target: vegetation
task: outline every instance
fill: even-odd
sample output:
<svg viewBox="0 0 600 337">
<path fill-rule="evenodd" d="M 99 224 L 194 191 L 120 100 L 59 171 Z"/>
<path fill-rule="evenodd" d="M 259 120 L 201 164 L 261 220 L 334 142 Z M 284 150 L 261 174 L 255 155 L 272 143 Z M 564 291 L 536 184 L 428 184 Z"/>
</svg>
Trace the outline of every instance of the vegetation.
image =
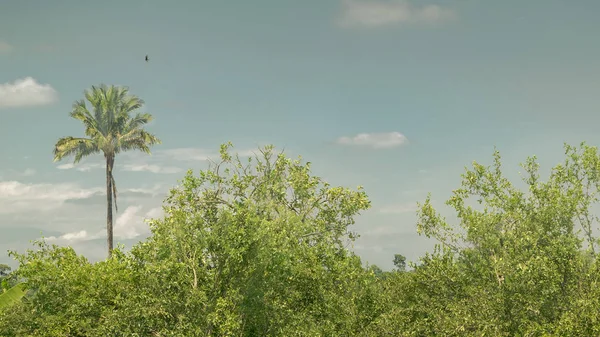
<svg viewBox="0 0 600 337">
<path fill-rule="evenodd" d="M 4 278 L 5 277 L 10 273 L 11 269 L 12 268 L 5 264 L 0 264 L 0 279 Z"/>
<path fill-rule="evenodd" d="M 11 267 L 5 264 L 0 264 L 0 309 L 4 308 L 17 303 L 22 299 L 25 293 L 22 289 L 24 285 L 23 283 L 18 283 L 11 273 Z"/>
<path fill-rule="evenodd" d="M 373 277 L 363 269 L 359 258 L 345 248 L 355 236 L 348 228 L 354 223 L 354 216 L 369 207 L 369 202 L 361 189 L 355 191 L 339 187 L 332 187 L 310 174 L 309 165 L 273 153 L 272 148 L 267 148 L 249 164 L 229 155 L 228 146 L 223 146 L 221 153 L 222 162 L 196 176 L 189 172 L 178 188 L 172 190 L 164 208 L 166 216 L 151 223 L 152 237 L 136 246 L 127 254 L 116 248 L 113 257 L 93 265 L 70 248 L 51 246 L 38 241 L 38 249 L 22 255 L 13 253 L 21 265 L 17 272 L 28 289 L 36 290 L 27 303 L 14 306 L 0 317 L 0 336 L 238 336 L 348 336 L 359 334 L 376 316 L 376 297 L 371 288 Z"/>
<path fill-rule="evenodd" d="M 25 296 L 25 292 L 23 289 L 24 284 L 20 283 L 6 290 L 0 294 L 0 309 L 16 304 Z"/>
<path fill-rule="evenodd" d="M 593 225 L 598 221 L 590 208 L 598 202 L 600 158 L 596 148 L 583 144 L 578 148 L 566 146 L 566 161 L 553 169 L 547 182 L 541 181 L 535 158 L 529 158 L 523 166 L 525 171 L 524 180 L 528 188 L 526 192 L 518 190 L 502 175 L 500 157 L 496 151 L 493 166 L 485 167 L 476 163 L 463 176 L 462 185 L 446 203 L 454 208 L 460 221 L 457 226 L 450 225 L 433 209 L 429 197 L 420 208 L 417 229 L 421 234 L 437 239 L 439 243 L 432 254 L 426 254 L 413 272 L 395 274 L 384 281 L 383 313 L 371 327 L 373 335 L 435 336 L 597 336 L 600 331 L 600 308 L 598 304 L 600 270 L 596 250 L 598 238 L 594 236 Z"/>
<path fill-rule="evenodd" d="M 54 162 L 59 161 L 68 156 L 74 156 L 74 163 L 78 163 L 81 159 L 94 154 L 103 153 L 106 163 L 107 224 L 107 233 L 108 253 L 110 258 L 113 248 L 113 217 L 112 210 L 114 201 L 115 210 L 117 210 L 117 191 L 113 171 L 116 155 L 123 151 L 138 150 L 150 154 L 150 146 L 161 143 L 158 138 L 144 130 L 143 126 L 152 120 L 152 116 L 147 113 L 131 114 L 143 106 L 144 102 L 140 98 L 129 94 L 128 88 L 122 87 L 101 85 L 98 87 L 92 86 L 91 90 L 85 91 L 85 97 L 90 103 L 92 111 L 87 108 L 85 100 L 75 101 L 70 116 L 83 124 L 85 128 L 85 135 L 89 138 L 71 137 L 60 138 L 55 145 L 54 152 Z"/>
<path fill-rule="evenodd" d="M 502 174 L 500 154 L 495 151 L 491 167 L 476 163 L 462 175 L 462 183 L 446 204 L 454 209 L 459 222 L 451 225 L 435 210 L 429 197 L 419 206 L 416 228 L 420 234 L 438 241 L 434 251 L 424 255 L 417 264 L 407 265 L 404 255 L 393 255 L 394 270 L 386 272 L 374 265 L 365 265 L 348 247 L 358 236 L 350 230 L 355 218 L 371 205 L 364 191 L 332 186 L 310 173 L 310 164 L 275 153 L 273 147 L 266 147 L 247 162 L 232 154 L 230 143 L 222 146 L 219 161 L 196 175 L 190 170 L 177 188 L 172 189 L 164 204 L 165 217 L 150 221 L 152 235 L 126 252 L 120 246 L 105 260 L 94 264 L 70 249 L 36 241 L 36 248 L 22 254 L 10 252 L 21 266 L 11 274 L 9 266 L 0 266 L 4 292 L 0 297 L 0 336 L 421 336 L 599 336 L 600 330 L 600 266 L 595 213 L 600 189 L 600 155 L 597 148 L 582 144 L 578 147 L 565 146 L 566 160 L 552 169 L 548 179 L 542 181 L 535 156 L 523 163 L 525 190 L 518 189 Z M 151 118 L 148 114 L 130 118 L 128 114 L 140 101 L 136 98 L 127 99 L 124 89 L 101 87 L 86 93 L 97 114 L 93 118 L 80 101 L 71 115 L 85 123 L 87 139 L 65 138 L 57 143 L 56 158 L 74 154 L 76 162 L 87 154 L 103 151 L 107 159 L 107 193 L 116 193 L 111 169 L 118 151 L 136 148 L 146 151 L 159 140 L 138 128 Z"/>
</svg>

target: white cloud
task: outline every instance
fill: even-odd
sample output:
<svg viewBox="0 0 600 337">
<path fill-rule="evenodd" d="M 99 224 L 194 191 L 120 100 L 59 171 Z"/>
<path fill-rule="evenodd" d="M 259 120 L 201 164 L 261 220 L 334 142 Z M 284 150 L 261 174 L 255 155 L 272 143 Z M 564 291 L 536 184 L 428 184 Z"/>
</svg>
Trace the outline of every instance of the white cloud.
<svg viewBox="0 0 600 337">
<path fill-rule="evenodd" d="M 171 174 L 176 173 L 183 171 L 181 168 L 169 166 L 163 167 L 158 165 L 148 164 L 125 164 L 122 170 L 125 171 L 138 172 L 145 171 L 155 173 Z"/>
<path fill-rule="evenodd" d="M 164 213 L 162 207 L 156 207 L 151 209 L 146 213 L 146 217 L 150 219 L 154 219 L 163 217 Z"/>
<path fill-rule="evenodd" d="M 138 213 L 143 208 L 140 206 L 129 206 L 123 213 L 119 215 L 116 221 L 114 229 L 114 236 L 118 238 L 131 239 L 136 237 L 140 235 L 140 232 L 147 228 L 140 228 L 140 225 L 144 225 L 144 227 L 148 227 Z"/>
<path fill-rule="evenodd" d="M 87 241 L 97 239 L 101 237 L 102 232 L 98 232 L 94 235 L 90 235 L 86 230 L 82 230 L 77 232 L 71 232 L 57 237 L 55 236 L 51 236 L 44 239 L 49 242 L 61 241 L 67 243 L 75 242 L 80 241 Z"/>
<path fill-rule="evenodd" d="M 87 237 L 87 232 L 84 230 L 79 232 L 73 233 L 68 233 L 61 236 L 61 238 L 63 238 L 67 240 L 77 240 L 82 238 Z"/>
<path fill-rule="evenodd" d="M 86 199 L 103 192 L 103 188 L 83 188 L 75 184 L 66 183 L 58 184 L 26 184 L 15 181 L 0 181 L 0 213 L 14 213 L 22 211 L 43 210 L 50 210 L 60 207 L 66 200 L 79 199 Z"/>
<path fill-rule="evenodd" d="M 146 221 L 147 219 L 160 217 L 164 214 L 161 207 L 152 208 L 145 213 L 140 213 L 143 208 L 141 205 L 127 207 L 124 212 L 119 215 L 115 221 L 113 234 L 115 239 L 133 239 L 146 234 L 150 233 L 150 229 Z M 93 240 L 106 236 L 106 230 L 100 230 L 94 233 L 91 233 L 85 230 L 81 230 L 67 233 L 58 237 L 54 236 L 45 238 L 48 241 L 60 242 L 70 244 L 70 243 Z"/>
<path fill-rule="evenodd" d="M 57 165 L 56 167 L 61 170 L 74 169 L 78 171 L 84 172 L 88 172 L 92 169 L 104 168 L 104 164 L 102 163 L 80 163 L 76 164 L 72 163 L 67 163 L 65 164 Z"/>
<path fill-rule="evenodd" d="M 338 20 L 338 24 L 343 27 L 373 27 L 398 24 L 436 23 L 452 19 L 456 16 L 452 10 L 441 7 L 437 5 L 431 5 L 415 6 L 408 0 L 342 0 L 342 13 Z"/>
<path fill-rule="evenodd" d="M 342 145 L 363 146 L 370 147 L 375 149 L 390 148 L 400 146 L 404 144 L 408 141 L 406 137 L 402 134 L 398 132 L 391 132 L 387 133 L 362 133 L 357 135 L 353 137 L 340 137 L 337 141 L 337 143 Z"/>
<path fill-rule="evenodd" d="M 140 204 L 136 206 L 130 206 L 121 214 L 120 214 L 115 223 L 114 232 L 114 237 L 122 239 L 131 239 L 150 233 L 150 228 L 145 220 L 149 219 L 162 217 L 163 213 L 162 207 L 158 207 L 152 208 L 145 213 L 141 213 L 143 208 Z"/>
<path fill-rule="evenodd" d="M 8 42 L 0 41 L 0 54 L 3 53 L 8 53 L 14 50 L 14 47 L 7 43 Z"/>
<path fill-rule="evenodd" d="M 11 83 L 0 84 L 0 108 L 15 107 L 37 106 L 50 104 L 56 102 L 58 99 L 57 91 L 48 84 L 39 84 L 36 80 L 31 77 L 27 77 L 23 79 L 19 79 Z"/>
<path fill-rule="evenodd" d="M 2 181 L 0 184 L 0 199 L 36 200 L 53 200 L 62 201 L 70 199 L 81 199 L 88 198 L 97 193 L 103 190 L 100 188 L 85 189 L 69 183 L 61 184 L 26 184 L 15 181 Z"/>
<path fill-rule="evenodd" d="M 382 207 L 379 209 L 380 213 L 389 214 L 401 214 L 405 213 L 416 212 L 417 208 L 417 203 L 415 202 L 413 203 L 395 204 Z"/>
</svg>

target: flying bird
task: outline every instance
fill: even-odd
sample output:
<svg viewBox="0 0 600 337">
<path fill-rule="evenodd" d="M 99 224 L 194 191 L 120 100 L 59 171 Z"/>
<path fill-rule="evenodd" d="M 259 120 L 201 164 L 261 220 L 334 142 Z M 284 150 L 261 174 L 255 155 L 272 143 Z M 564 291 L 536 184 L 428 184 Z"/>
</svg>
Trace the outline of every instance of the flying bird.
<svg viewBox="0 0 600 337">
<path fill-rule="evenodd" d="M 149 60 L 149 58 L 147 54 L 145 57 L 145 61 L 148 62 Z"/>
</svg>

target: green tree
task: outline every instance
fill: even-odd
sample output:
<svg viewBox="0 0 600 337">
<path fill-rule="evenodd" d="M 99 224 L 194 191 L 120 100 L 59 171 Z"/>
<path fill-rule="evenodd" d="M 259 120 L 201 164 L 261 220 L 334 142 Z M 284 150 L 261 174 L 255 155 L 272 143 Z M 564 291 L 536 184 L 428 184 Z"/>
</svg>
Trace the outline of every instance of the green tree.
<svg viewBox="0 0 600 337">
<path fill-rule="evenodd" d="M 221 148 L 221 160 L 197 175 L 188 172 L 178 188 L 172 190 L 164 206 L 165 216 L 150 223 L 152 235 L 126 253 L 117 248 L 111 259 L 92 264 L 69 248 L 52 246 L 39 241 L 37 249 L 14 255 L 20 263 L 19 276 L 27 280 L 25 288 L 37 291 L 28 301 L 14 305 L 9 311 L 0 312 L 0 336 L 341 336 L 360 336 L 380 312 L 377 279 L 363 268 L 360 259 L 345 247 L 357 236 L 350 230 L 356 215 L 371 206 L 364 191 L 331 186 L 311 173 L 309 164 L 274 153 L 272 147 L 267 147 L 250 162 L 243 162 L 229 153 L 229 145 Z"/>
<path fill-rule="evenodd" d="M 65 137 L 58 140 L 54 148 L 54 162 L 58 161 L 68 156 L 74 156 L 74 163 L 78 163 L 82 158 L 99 153 L 103 153 L 106 164 L 107 223 L 107 232 L 108 254 L 110 258 L 113 248 L 113 204 L 117 211 L 117 190 L 113 173 L 115 158 L 121 151 L 138 150 L 150 154 L 150 146 L 161 143 L 158 138 L 144 130 L 143 126 L 152 120 L 152 116 L 147 113 L 131 114 L 143 106 L 144 102 L 136 96 L 130 95 L 127 87 L 108 86 L 103 84 L 98 87 L 94 86 L 89 90 L 85 91 L 85 97 L 92 107 L 90 112 L 84 100 L 75 101 L 70 116 L 84 124 L 86 137 Z"/>
<path fill-rule="evenodd" d="M 406 270 L 406 257 L 400 254 L 395 254 L 394 257 L 393 263 L 396 268 L 397 271 L 401 271 L 401 272 Z"/>
<path fill-rule="evenodd" d="M 153 235 L 146 244 L 135 248 L 131 254 L 169 266 L 176 265 L 183 270 L 177 274 L 177 283 L 185 282 L 194 296 L 186 296 L 187 300 L 195 304 L 202 320 L 196 320 L 193 325 L 206 336 L 240 335 L 245 336 L 343 336 L 354 335 L 370 322 L 372 296 L 366 286 L 375 279 L 364 271 L 358 258 L 344 247 L 357 236 L 348 229 L 354 222 L 354 216 L 371 205 L 362 190 L 354 191 L 339 187 L 333 187 L 310 174 L 310 164 L 274 153 L 272 147 L 266 147 L 248 164 L 229 154 L 229 145 L 221 148 L 221 161 L 197 176 L 188 173 L 179 189 L 173 190 L 168 199 L 165 219 L 151 223 Z M 206 298 L 205 302 L 198 302 L 197 297 Z"/>
<path fill-rule="evenodd" d="M 599 270 L 595 252 L 597 239 L 594 235 L 597 219 L 590 209 L 597 204 L 600 184 L 600 157 L 596 148 L 582 144 L 579 148 L 566 146 L 566 160 L 552 170 L 547 181 L 541 181 L 535 156 L 523 163 L 525 191 L 517 189 L 502 173 L 499 152 L 494 153 L 494 163 L 488 167 L 476 163 L 463 174 L 462 185 L 446 203 L 456 211 L 458 222 L 455 226 L 447 222 L 433 207 L 429 198 L 419 208 L 418 232 L 439 241 L 434 253 L 425 255 L 413 273 L 397 273 L 397 277 L 389 279 L 391 301 L 372 328 L 378 333 L 388 332 L 394 335 L 493 336 L 591 336 L 600 333 L 600 311 L 597 298 L 600 291 L 598 286 Z"/>
</svg>

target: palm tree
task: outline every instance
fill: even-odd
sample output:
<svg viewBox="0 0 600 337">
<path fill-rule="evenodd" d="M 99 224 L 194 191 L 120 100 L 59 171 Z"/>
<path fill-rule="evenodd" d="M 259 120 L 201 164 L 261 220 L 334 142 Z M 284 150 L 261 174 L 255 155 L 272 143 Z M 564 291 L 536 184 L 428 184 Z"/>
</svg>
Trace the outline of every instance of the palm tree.
<svg viewBox="0 0 600 337">
<path fill-rule="evenodd" d="M 147 113 L 130 114 L 143 106 L 144 101 L 138 97 L 130 94 L 128 87 L 108 86 L 102 84 L 98 87 L 93 86 L 84 92 L 85 97 L 89 102 L 93 111 L 88 110 L 84 99 L 74 102 L 70 116 L 78 120 L 84 125 L 87 138 L 69 137 L 60 138 L 55 145 L 54 152 L 54 163 L 66 157 L 73 155 L 75 164 L 85 157 L 98 153 L 103 153 L 106 161 L 107 226 L 108 257 L 111 258 L 113 247 L 113 196 L 115 209 L 117 212 L 117 191 L 113 174 L 115 156 L 123 151 L 132 150 L 140 150 L 150 155 L 150 146 L 162 143 L 157 137 L 144 130 L 143 126 L 153 119 L 151 115 Z"/>
</svg>

